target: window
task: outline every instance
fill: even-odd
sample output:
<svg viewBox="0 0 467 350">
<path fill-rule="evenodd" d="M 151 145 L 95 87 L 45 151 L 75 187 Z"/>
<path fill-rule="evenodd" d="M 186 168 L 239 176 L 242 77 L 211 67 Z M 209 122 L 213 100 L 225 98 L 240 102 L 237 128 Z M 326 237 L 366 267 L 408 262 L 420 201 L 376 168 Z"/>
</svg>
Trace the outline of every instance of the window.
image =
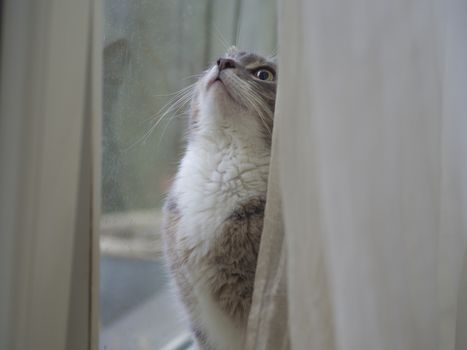
<svg viewBox="0 0 467 350">
<path fill-rule="evenodd" d="M 151 1 L 105 0 L 104 4 L 103 79 L 103 107 L 102 213 L 101 226 L 101 326 L 100 349 L 160 349 L 175 343 L 180 348 L 189 343 L 189 333 L 177 307 L 177 301 L 169 286 L 162 255 L 162 244 L 159 230 L 164 196 L 170 185 L 179 158 L 183 151 L 184 110 L 171 111 L 160 119 L 180 89 L 196 81 L 196 75 L 200 73 L 232 44 L 267 55 L 276 52 L 276 10 L 274 1 L 186 1 Z"/>
</svg>

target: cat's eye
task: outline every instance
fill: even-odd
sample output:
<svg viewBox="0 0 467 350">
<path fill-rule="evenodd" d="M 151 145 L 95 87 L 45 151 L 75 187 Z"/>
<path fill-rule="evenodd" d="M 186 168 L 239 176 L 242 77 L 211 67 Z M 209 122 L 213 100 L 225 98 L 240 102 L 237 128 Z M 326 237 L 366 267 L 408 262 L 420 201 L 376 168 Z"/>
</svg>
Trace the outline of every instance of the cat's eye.
<svg viewBox="0 0 467 350">
<path fill-rule="evenodd" d="M 275 76 L 274 77 L 274 73 L 270 70 L 263 68 L 261 68 L 254 72 L 254 75 L 259 79 L 265 81 L 273 81 Z"/>
</svg>

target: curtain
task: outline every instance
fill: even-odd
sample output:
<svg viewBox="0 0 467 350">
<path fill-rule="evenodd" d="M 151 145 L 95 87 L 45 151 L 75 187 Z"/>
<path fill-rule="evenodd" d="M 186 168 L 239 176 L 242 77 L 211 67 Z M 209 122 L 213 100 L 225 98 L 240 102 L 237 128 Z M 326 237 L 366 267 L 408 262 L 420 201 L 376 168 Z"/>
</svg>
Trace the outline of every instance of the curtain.
<svg viewBox="0 0 467 350">
<path fill-rule="evenodd" d="M 365 0 L 281 0 L 279 4 L 279 55 L 280 73 L 270 187 L 263 236 L 258 265 L 252 311 L 250 315 L 248 349 L 337 349 L 341 350 L 392 349 L 467 349 L 467 273 L 466 250 L 467 228 L 467 56 L 467 2 L 460 0 L 369 1 Z M 271 332 L 267 329 L 280 329 L 288 317 L 287 330 Z M 284 230 L 280 230 L 278 212 L 282 213 Z"/>
<path fill-rule="evenodd" d="M 0 349 L 16 350 L 31 349 L 66 350 L 97 349 L 98 244 L 96 230 L 100 207 L 99 194 L 101 87 L 100 58 L 101 48 L 99 0 L 65 1 L 3 0 L 1 15 L 0 138 Z"/>
</svg>

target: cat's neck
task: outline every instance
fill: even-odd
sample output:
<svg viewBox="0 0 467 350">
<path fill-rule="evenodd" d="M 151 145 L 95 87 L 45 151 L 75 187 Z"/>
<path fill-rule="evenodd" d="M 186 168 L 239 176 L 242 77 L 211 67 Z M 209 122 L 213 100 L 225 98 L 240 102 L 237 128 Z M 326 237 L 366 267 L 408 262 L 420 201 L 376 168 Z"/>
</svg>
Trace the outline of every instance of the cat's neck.
<svg viewBox="0 0 467 350">
<path fill-rule="evenodd" d="M 199 128 L 195 134 L 189 139 L 188 150 L 193 149 L 208 149 L 215 153 L 219 152 L 221 153 L 228 149 L 252 154 L 244 154 L 241 156 L 255 157 L 262 158 L 270 155 L 270 146 L 265 140 L 263 135 L 255 128 L 239 121 L 228 121 L 225 120 L 212 122 Z"/>
</svg>

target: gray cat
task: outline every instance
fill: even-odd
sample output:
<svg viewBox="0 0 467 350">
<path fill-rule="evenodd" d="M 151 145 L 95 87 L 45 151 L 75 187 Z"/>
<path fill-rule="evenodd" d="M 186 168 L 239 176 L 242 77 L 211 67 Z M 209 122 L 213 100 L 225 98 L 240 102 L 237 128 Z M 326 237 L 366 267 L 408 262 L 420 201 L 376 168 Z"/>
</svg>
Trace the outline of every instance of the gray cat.
<svg viewBox="0 0 467 350">
<path fill-rule="evenodd" d="M 166 256 L 172 277 L 190 321 L 195 341 L 199 349 L 232 350 L 243 349 L 247 322 L 252 296 L 257 257 L 262 228 L 270 158 L 270 149 L 277 80 L 276 66 L 274 62 L 258 55 L 244 52 L 232 47 L 211 69 L 207 70 L 195 85 L 191 102 L 189 134 L 187 148 L 164 208 L 164 237 Z"/>
</svg>

